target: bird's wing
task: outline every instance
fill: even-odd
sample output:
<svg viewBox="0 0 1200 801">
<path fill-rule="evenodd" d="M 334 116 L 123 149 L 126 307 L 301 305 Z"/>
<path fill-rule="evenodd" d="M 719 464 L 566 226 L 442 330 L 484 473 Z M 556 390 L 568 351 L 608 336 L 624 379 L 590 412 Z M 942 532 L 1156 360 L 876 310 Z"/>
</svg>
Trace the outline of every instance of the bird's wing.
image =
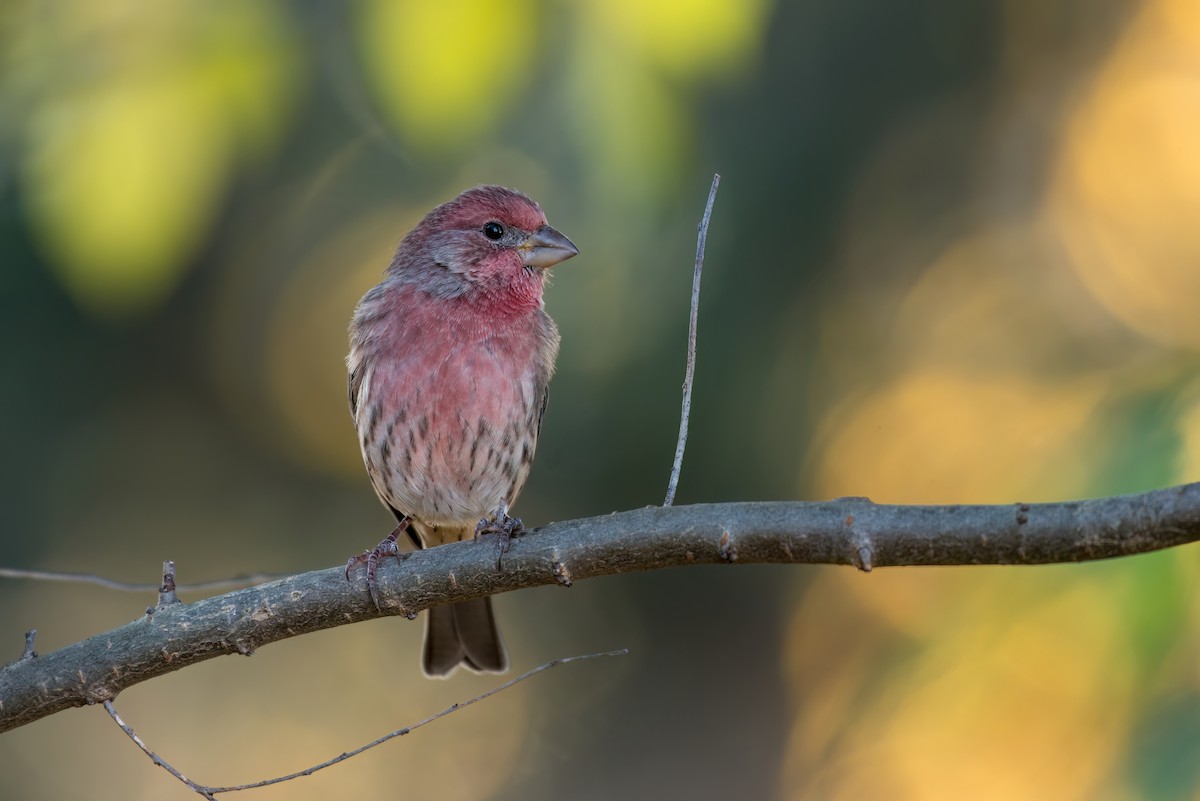
<svg viewBox="0 0 1200 801">
<path fill-rule="evenodd" d="M 348 380 L 348 393 L 350 410 L 353 418 L 357 419 L 357 412 L 358 398 L 365 370 L 363 364 L 360 362 L 349 371 Z"/>
<path fill-rule="evenodd" d="M 539 319 L 540 324 L 537 333 L 541 340 L 540 358 L 535 368 L 534 381 L 534 397 L 538 398 L 535 425 L 535 439 L 539 437 L 548 402 L 549 388 L 558 351 L 558 331 L 552 319 L 542 309 Z"/>
<path fill-rule="evenodd" d="M 548 381 L 543 390 L 540 403 L 538 408 L 536 420 L 536 436 L 540 438 L 540 433 L 546 409 L 548 404 L 549 390 Z"/>
<path fill-rule="evenodd" d="M 355 360 L 350 368 L 348 378 L 348 396 L 351 413 L 357 424 L 357 413 L 359 400 L 363 389 L 363 383 L 369 370 L 361 360 Z M 398 522 L 402 524 L 407 520 L 411 519 L 408 515 L 392 506 L 376 487 L 377 495 L 385 506 L 391 511 Z M 424 546 L 418 534 L 410 523 L 406 528 L 406 533 L 416 550 L 421 550 Z"/>
</svg>

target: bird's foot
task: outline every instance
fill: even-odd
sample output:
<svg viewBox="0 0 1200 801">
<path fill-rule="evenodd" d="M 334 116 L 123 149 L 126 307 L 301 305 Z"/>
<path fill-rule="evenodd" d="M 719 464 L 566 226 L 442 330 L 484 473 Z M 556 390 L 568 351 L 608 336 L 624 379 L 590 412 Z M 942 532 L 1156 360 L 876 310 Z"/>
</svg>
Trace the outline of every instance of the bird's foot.
<svg viewBox="0 0 1200 801">
<path fill-rule="evenodd" d="M 521 518 L 509 517 L 507 502 L 503 500 L 495 511 L 491 520 L 485 517 L 480 520 L 475 530 L 475 541 L 483 534 L 497 534 L 497 555 L 496 568 L 500 569 L 503 556 L 509 550 L 512 538 L 522 532 L 524 527 Z"/>
<path fill-rule="evenodd" d="M 397 542 L 398 536 L 407 529 L 409 521 L 405 519 L 386 537 L 373 549 L 349 558 L 345 570 L 346 579 L 350 580 L 350 572 L 352 568 L 360 564 L 367 564 L 366 581 L 368 592 L 373 603 L 377 609 L 381 609 L 376 589 L 376 576 L 379 563 L 381 559 L 387 556 L 398 556 L 399 552 Z"/>
</svg>

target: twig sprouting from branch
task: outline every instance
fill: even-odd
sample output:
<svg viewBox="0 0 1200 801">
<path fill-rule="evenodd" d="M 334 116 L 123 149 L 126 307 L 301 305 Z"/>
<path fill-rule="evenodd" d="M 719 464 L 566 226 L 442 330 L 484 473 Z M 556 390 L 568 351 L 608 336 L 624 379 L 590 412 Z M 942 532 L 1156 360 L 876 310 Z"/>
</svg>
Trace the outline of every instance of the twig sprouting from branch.
<svg viewBox="0 0 1200 801">
<path fill-rule="evenodd" d="M 666 495 L 663 505 L 668 507 L 673 504 L 679 479 L 687 437 L 695 366 L 697 333 L 699 296 L 706 238 L 716 194 L 720 183 L 720 174 L 714 174 L 704 213 L 698 228 L 696 255 L 691 300 L 687 359 L 684 384 L 679 435 Z"/>
<path fill-rule="evenodd" d="M 307 776 L 340 763 L 395 738 L 408 734 L 423 726 L 505 690 L 543 671 L 568 663 L 605 657 L 627 655 L 629 650 L 624 648 L 614 651 L 589 654 L 556 659 L 534 668 L 466 701 L 455 704 L 416 723 L 386 734 L 369 743 L 318 764 L 290 774 L 246 784 L 220 787 L 213 787 L 199 784 L 189 779 L 146 746 L 134 730 L 121 719 L 110 700 L 104 702 L 105 709 L 117 724 L 152 761 L 202 797 L 214 801 L 217 794 L 261 788 Z"/>
<path fill-rule="evenodd" d="M 90 584 L 113 590 L 127 592 L 150 593 L 159 591 L 162 585 L 157 583 L 139 583 L 118 581 L 93 574 L 20 569 L 16 568 L 0 567 L 0 578 L 21 579 L 44 581 Z M 286 574 L 255 573 L 210 581 L 175 586 L 177 592 L 201 592 L 233 589 L 285 578 Z"/>
<path fill-rule="evenodd" d="M 382 616 L 418 612 L 431 606 L 560 582 L 565 573 L 575 582 L 596 576 L 698 564 L 797 563 L 853 565 L 863 570 L 887 566 L 1068 563 L 1144 553 L 1200 540 L 1200 482 L 1133 495 L 1070 502 L 984 506 L 879 506 L 862 497 L 823 502 L 731 503 L 647 508 L 545 526 L 513 539 L 501 571 L 497 571 L 491 549 L 469 540 L 407 554 L 403 561 L 387 559 L 380 567 L 376 587 L 381 607 L 375 608 L 358 571 L 348 583 L 341 565 L 196 601 L 166 606 L 121 627 L 33 659 L 19 660 L 0 668 L 0 733 L 68 708 L 112 700 L 122 689 L 216 656 L 251 653 L 258 647 L 302 634 Z"/>
<path fill-rule="evenodd" d="M 177 588 L 176 583 L 176 572 L 174 560 L 166 560 L 163 562 L 162 575 L 162 583 L 159 589 L 158 602 L 159 607 L 171 604 L 180 603 L 176 593 Z"/>
</svg>

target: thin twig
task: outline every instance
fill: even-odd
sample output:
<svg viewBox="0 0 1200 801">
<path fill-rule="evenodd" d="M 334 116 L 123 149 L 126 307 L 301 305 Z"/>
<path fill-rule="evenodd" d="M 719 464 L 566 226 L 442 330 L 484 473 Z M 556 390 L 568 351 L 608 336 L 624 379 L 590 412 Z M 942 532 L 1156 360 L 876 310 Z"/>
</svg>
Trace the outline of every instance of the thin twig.
<svg viewBox="0 0 1200 801">
<path fill-rule="evenodd" d="M 39 580 L 44 581 L 91 584 L 113 590 L 127 592 L 158 592 L 162 585 L 157 583 L 136 583 L 119 581 L 92 574 L 47 571 L 0 567 L 0 578 Z M 176 592 L 199 592 L 238 588 L 285 578 L 288 574 L 255 573 L 198 583 L 176 585 Z"/>
<path fill-rule="evenodd" d="M 213 794 L 258 788 L 310 775 L 315 772 L 339 763 L 397 737 L 405 735 L 425 725 L 461 709 L 490 697 L 545 670 L 573 662 L 603 657 L 628 655 L 628 648 L 613 651 L 562 658 L 545 663 L 526 672 L 465 702 L 457 703 L 413 725 L 396 730 L 360 747 L 307 769 L 283 776 L 248 784 L 226 787 L 210 788 Z"/>
<path fill-rule="evenodd" d="M 130 726 L 121 719 L 110 700 L 104 701 L 104 707 L 119 726 L 152 761 L 202 797 L 214 801 L 217 794 L 254 789 L 277 784 L 309 775 L 342 762 L 397 737 L 405 735 L 421 727 L 509 688 L 543 671 L 568 663 L 604 657 L 628 655 L 627 647 L 618 650 L 556 659 L 534 668 L 465 702 L 457 703 L 415 724 L 396 730 L 360 747 L 316 765 L 287 775 L 236 786 L 214 787 L 199 784 L 189 779 L 146 746 Z"/>
<path fill-rule="evenodd" d="M 687 359 L 678 442 L 665 499 L 663 505 L 670 506 L 674 503 L 687 438 L 695 365 L 699 295 L 707 233 L 715 198 L 720 181 L 720 174 L 714 174 L 704 213 L 698 228 L 697 246 L 692 290 Z"/>
<path fill-rule="evenodd" d="M 161 767 L 192 790 L 210 801 L 215 801 L 212 790 L 196 783 L 188 778 L 149 748 L 145 744 L 131 727 L 125 723 L 116 710 L 111 700 L 106 700 L 103 705 L 110 716 L 122 730 L 152 761 L 156 765 Z"/>
</svg>

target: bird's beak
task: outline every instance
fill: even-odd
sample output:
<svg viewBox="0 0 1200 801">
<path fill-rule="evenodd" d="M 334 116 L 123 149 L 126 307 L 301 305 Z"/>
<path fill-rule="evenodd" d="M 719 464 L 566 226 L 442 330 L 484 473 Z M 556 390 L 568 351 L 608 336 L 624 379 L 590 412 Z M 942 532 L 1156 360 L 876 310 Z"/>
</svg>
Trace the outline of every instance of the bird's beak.
<svg viewBox="0 0 1200 801">
<path fill-rule="evenodd" d="M 578 254 L 578 248 L 565 236 L 549 225 L 543 225 L 532 233 L 518 248 L 526 265 L 542 269 L 550 268 Z"/>
</svg>

